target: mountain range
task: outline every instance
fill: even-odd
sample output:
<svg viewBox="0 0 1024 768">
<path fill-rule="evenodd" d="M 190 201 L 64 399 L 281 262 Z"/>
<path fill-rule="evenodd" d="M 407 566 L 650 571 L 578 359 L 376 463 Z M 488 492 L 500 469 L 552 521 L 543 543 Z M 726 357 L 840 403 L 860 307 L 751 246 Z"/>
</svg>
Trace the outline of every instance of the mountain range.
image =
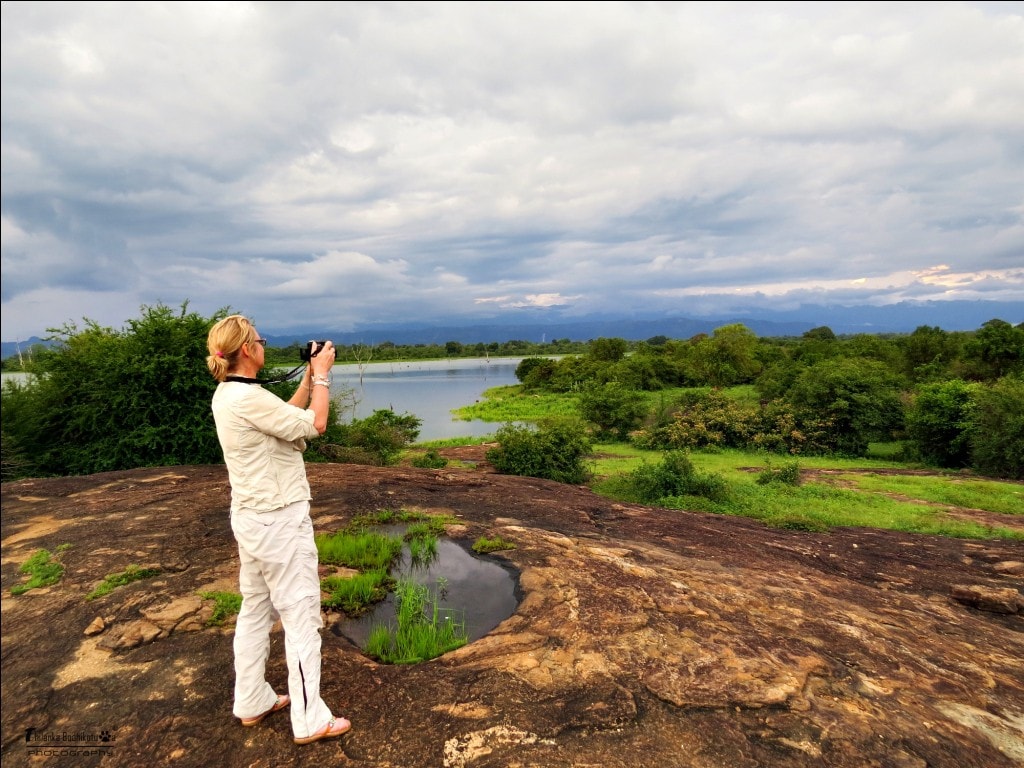
<svg viewBox="0 0 1024 768">
<path fill-rule="evenodd" d="M 975 331 L 989 320 L 1000 319 L 1015 325 L 1024 322 L 1024 302 L 964 301 L 932 301 L 928 302 L 906 302 L 883 306 L 846 306 L 806 305 L 790 310 L 755 310 L 712 316 L 691 317 L 684 314 L 648 316 L 606 314 L 568 319 L 541 318 L 528 313 L 507 315 L 471 324 L 405 323 L 366 325 L 346 332 L 321 326 L 292 330 L 260 329 L 272 346 L 286 346 L 294 342 L 328 338 L 339 344 L 377 344 L 387 341 L 397 344 L 443 344 L 451 340 L 465 344 L 501 342 L 519 340 L 542 343 L 556 339 L 583 341 L 599 338 L 620 338 L 628 340 L 643 340 L 658 336 L 683 339 L 734 323 L 743 324 L 760 337 L 799 336 L 809 329 L 826 326 L 838 335 L 908 333 L 921 326 L 933 326 L 948 331 Z M 20 342 L 2 341 L 2 354 L 5 358 L 42 340 L 34 337 Z"/>
<path fill-rule="evenodd" d="M 838 335 L 908 333 L 921 326 L 935 326 L 947 331 L 974 331 L 991 319 L 1001 319 L 1014 325 L 1024 322 L 1024 302 L 944 301 L 940 302 L 903 303 L 885 306 L 842 306 L 808 305 L 786 311 L 756 310 L 710 316 L 665 315 L 647 316 L 612 314 L 560 319 L 542 318 L 528 312 L 503 315 L 496 319 L 469 324 L 419 323 L 365 325 L 352 331 L 338 332 L 314 327 L 283 332 L 260 328 L 275 347 L 313 339 L 330 338 L 338 344 L 378 344 L 385 341 L 401 344 L 487 343 L 520 340 L 542 343 L 556 339 L 583 341 L 604 337 L 643 340 L 657 336 L 684 339 L 734 323 L 743 324 L 760 337 L 798 336 L 813 328 L 827 326 Z"/>
</svg>

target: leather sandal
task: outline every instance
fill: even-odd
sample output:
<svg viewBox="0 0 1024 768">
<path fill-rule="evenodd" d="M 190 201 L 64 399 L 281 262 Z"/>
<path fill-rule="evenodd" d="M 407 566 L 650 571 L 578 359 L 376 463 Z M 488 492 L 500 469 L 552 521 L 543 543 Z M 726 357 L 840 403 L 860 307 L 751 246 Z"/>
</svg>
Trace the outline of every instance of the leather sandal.
<svg viewBox="0 0 1024 768">
<path fill-rule="evenodd" d="M 351 723 L 347 719 L 338 717 L 332 717 L 330 721 L 322 728 L 310 736 L 301 738 L 295 737 L 294 742 L 301 745 L 312 743 L 321 740 L 335 738 L 339 737 L 349 731 L 351 727 Z"/>
<path fill-rule="evenodd" d="M 290 702 L 290 696 L 282 694 L 277 696 L 277 700 L 273 706 L 265 712 L 257 716 L 250 718 L 241 718 L 241 724 L 246 727 L 251 727 L 257 725 L 264 720 L 267 716 L 287 707 Z"/>
</svg>

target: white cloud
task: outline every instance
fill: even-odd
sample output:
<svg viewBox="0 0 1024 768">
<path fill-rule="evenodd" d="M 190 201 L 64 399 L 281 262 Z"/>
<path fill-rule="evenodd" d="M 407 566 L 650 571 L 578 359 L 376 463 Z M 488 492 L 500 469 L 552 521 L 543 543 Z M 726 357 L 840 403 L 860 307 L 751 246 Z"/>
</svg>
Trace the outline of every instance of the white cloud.
<svg viewBox="0 0 1024 768">
<path fill-rule="evenodd" d="M 22 2 L 2 4 L 3 334 L 25 336 L 86 314 L 118 326 L 142 304 L 189 301 L 200 312 L 231 304 L 268 327 L 295 324 L 299 303 L 340 325 L 493 316 L 506 307 L 573 316 L 589 312 L 674 310 L 678 296 L 729 296 L 767 301 L 980 297 L 1024 301 L 1024 198 L 1024 5 L 1009 3 L 876 4 L 740 3 L 71 3 Z"/>
</svg>

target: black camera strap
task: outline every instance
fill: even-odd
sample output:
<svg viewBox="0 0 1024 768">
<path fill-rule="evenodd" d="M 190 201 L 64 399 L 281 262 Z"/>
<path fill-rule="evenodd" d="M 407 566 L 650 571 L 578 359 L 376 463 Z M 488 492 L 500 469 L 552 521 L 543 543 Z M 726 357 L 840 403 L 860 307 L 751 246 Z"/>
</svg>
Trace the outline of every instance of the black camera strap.
<svg viewBox="0 0 1024 768">
<path fill-rule="evenodd" d="M 249 384 L 262 384 L 266 385 L 282 383 L 292 378 L 305 367 L 305 364 L 300 364 L 299 366 L 283 376 L 275 379 L 265 379 L 253 378 L 230 374 L 226 376 L 225 380 L 233 382 Z"/>
</svg>

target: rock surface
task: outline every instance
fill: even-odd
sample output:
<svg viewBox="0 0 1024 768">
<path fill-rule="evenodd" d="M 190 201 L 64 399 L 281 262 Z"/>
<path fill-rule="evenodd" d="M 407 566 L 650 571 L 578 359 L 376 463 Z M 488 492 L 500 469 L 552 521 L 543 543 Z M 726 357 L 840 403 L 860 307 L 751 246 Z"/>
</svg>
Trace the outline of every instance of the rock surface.
<svg viewBox="0 0 1024 768">
<path fill-rule="evenodd" d="M 522 600 L 516 612 L 488 635 L 440 659 L 412 666 L 378 665 L 328 627 L 323 633 L 323 698 L 355 724 L 344 740 L 294 746 L 287 716 L 276 715 L 255 728 L 243 728 L 232 716 L 232 627 L 209 627 L 213 603 L 198 596 L 203 591 L 236 591 L 236 555 L 226 510 L 229 491 L 224 467 L 175 467 L 3 484 L 2 496 L 2 758 L 4 765 L 223 766 L 349 765 L 370 768 L 583 768 L 800 766 L 997 768 L 1024 765 L 1024 625 L 1020 542 L 972 541 L 854 529 L 812 534 L 772 529 L 748 520 L 618 504 L 576 487 L 467 469 L 378 468 L 338 465 L 309 465 L 316 531 L 336 531 L 358 513 L 407 508 L 456 515 L 462 524 L 452 534 L 468 545 L 481 536 L 502 536 L 517 548 L 494 556 L 517 569 Z M 25 580 L 17 568 L 41 548 L 54 553 L 64 544 L 65 576 L 55 585 L 12 597 L 10 589 Z M 106 576 L 131 565 L 159 568 L 161 574 L 90 601 L 85 596 Z M 283 634 L 274 632 L 268 670 L 271 683 L 285 691 Z M 71 746 L 90 744 L 92 754 L 69 756 Z"/>
</svg>

